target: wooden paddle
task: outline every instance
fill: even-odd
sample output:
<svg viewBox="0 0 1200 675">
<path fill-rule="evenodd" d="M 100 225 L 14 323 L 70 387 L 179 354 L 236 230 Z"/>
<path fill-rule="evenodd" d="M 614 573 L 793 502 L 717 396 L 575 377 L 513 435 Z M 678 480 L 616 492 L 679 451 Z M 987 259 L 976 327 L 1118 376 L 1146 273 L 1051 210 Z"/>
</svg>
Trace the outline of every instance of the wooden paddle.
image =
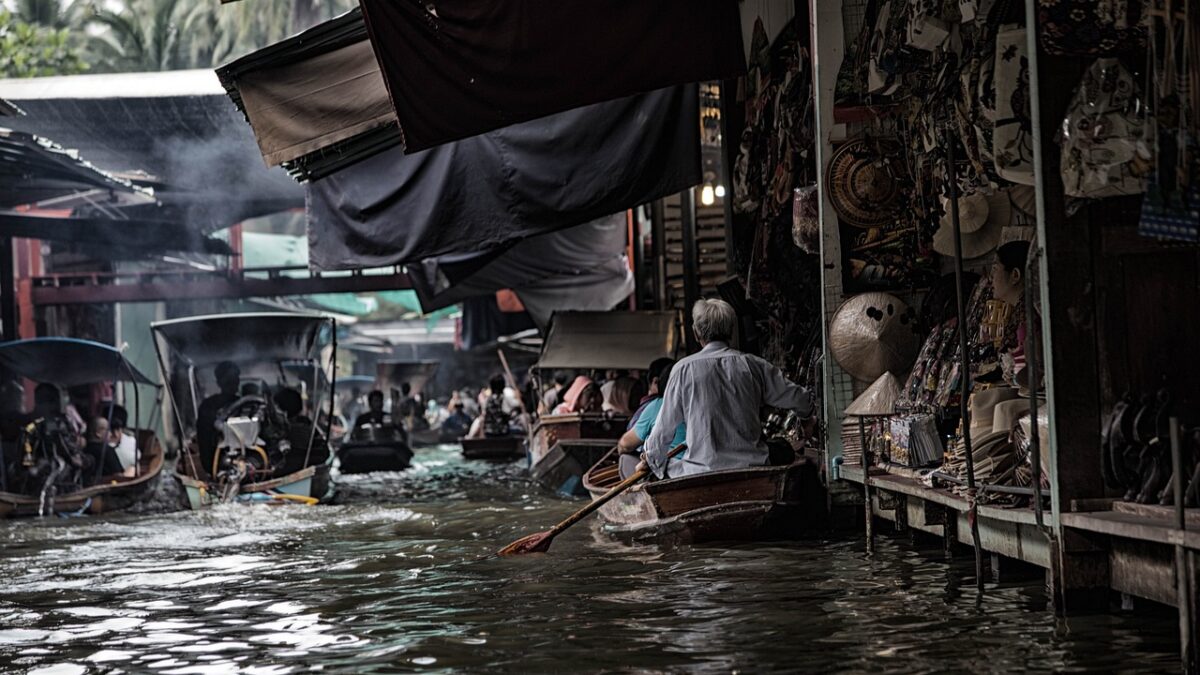
<svg viewBox="0 0 1200 675">
<path fill-rule="evenodd" d="M 635 484 L 650 473 L 648 468 L 636 472 L 615 486 L 606 493 L 555 526 L 549 530 L 526 536 L 510 544 L 499 551 L 498 555 L 503 556 L 547 552 L 554 538 L 598 509 L 603 505 Z M 682 443 L 668 452 L 668 459 L 675 457 L 685 451 L 687 447 L 686 443 Z"/>
</svg>

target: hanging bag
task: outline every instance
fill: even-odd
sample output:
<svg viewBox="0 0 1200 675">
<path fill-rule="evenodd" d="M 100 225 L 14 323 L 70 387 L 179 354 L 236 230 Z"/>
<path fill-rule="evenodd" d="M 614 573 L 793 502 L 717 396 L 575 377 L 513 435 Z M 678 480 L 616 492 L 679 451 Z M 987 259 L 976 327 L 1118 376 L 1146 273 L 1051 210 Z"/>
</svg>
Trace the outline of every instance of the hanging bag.
<svg viewBox="0 0 1200 675">
<path fill-rule="evenodd" d="M 1038 0 L 1039 39 L 1042 46 L 1048 54 L 1074 56 L 1111 56 L 1143 48 L 1146 41 L 1146 31 L 1142 14 L 1143 0 Z"/>
<path fill-rule="evenodd" d="M 1004 179 L 1021 185 L 1034 185 L 1033 144 L 1026 34 L 1025 28 L 1014 24 L 1001 26 L 997 35 L 993 75 L 996 94 L 993 136 L 993 157 L 997 174 Z"/>
</svg>

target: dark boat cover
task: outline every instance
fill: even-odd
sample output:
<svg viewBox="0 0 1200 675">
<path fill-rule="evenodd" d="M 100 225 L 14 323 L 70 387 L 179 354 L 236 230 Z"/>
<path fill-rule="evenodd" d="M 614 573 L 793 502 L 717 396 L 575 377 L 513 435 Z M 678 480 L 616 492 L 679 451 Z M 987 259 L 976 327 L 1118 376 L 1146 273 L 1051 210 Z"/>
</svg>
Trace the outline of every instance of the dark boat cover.
<svg viewBox="0 0 1200 675">
<path fill-rule="evenodd" d="M 408 156 L 397 146 L 307 185 L 310 263 L 318 269 L 333 270 L 411 263 L 444 255 L 493 251 L 525 238 L 578 225 L 675 193 L 701 182 L 697 88 L 687 85 L 595 105 L 512 127 Z"/>
<path fill-rule="evenodd" d="M 367 26 L 409 153 L 568 110 L 678 84 L 733 78 L 745 72 L 739 9 L 737 0 L 562 0 L 553 3 L 542 0 L 361 0 Z"/>
<path fill-rule="evenodd" d="M 199 368 L 228 360 L 236 363 L 249 362 L 279 362 L 305 360 L 319 357 L 321 348 L 331 340 L 335 324 L 334 319 L 318 315 L 279 313 L 246 313 L 193 317 L 155 322 L 151 327 L 156 336 L 188 362 Z"/>
<path fill-rule="evenodd" d="M 159 385 L 137 369 L 114 347 L 96 342 L 71 338 L 37 338 L 0 344 L 0 366 L 14 374 L 40 383 L 44 382 L 69 387 L 106 382 L 125 382 L 155 386 Z"/>
</svg>

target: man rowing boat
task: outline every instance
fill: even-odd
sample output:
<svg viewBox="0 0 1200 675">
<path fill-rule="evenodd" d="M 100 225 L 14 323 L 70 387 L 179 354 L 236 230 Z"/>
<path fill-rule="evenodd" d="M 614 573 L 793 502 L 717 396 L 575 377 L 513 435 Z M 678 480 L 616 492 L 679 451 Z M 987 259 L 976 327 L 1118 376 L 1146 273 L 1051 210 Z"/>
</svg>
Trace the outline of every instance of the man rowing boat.
<svg viewBox="0 0 1200 675">
<path fill-rule="evenodd" d="M 787 380 L 782 371 L 762 358 L 735 350 L 728 345 L 736 326 L 737 316 L 732 306 L 718 298 L 697 301 L 693 308 L 693 326 L 701 351 L 678 362 L 673 369 L 656 422 L 644 446 L 643 460 L 658 478 L 683 476 L 717 470 L 762 466 L 768 463 L 768 449 L 762 441 L 760 409 L 765 406 L 796 411 L 803 419 L 811 418 L 814 412 L 812 398 L 807 390 Z M 668 473 L 668 456 L 677 425 L 685 421 L 688 448 L 681 460 L 671 462 Z"/>
</svg>

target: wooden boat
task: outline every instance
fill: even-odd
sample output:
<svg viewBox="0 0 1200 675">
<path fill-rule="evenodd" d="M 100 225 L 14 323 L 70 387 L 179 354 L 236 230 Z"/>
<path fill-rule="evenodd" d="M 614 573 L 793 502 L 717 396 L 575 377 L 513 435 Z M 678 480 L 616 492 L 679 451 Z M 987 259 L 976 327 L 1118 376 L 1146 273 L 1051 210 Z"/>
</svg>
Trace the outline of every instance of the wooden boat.
<svg viewBox="0 0 1200 675">
<path fill-rule="evenodd" d="M 541 417 L 532 430 L 529 448 L 531 474 L 536 481 L 545 488 L 567 496 L 587 496 L 582 481 L 584 472 L 613 447 L 626 429 L 628 418 L 601 413 L 576 413 L 565 415 L 548 415 Z"/>
<path fill-rule="evenodd" d="M 393 441 L 364 439 L 345 441 L 337 450 L 339 471 L 344 474 L 355 474 L 385 471 L 401 471 L 410 467 L 414 451 L 403 441 L 398 439 Z"/>
<path fill-rule="evenodd" d="M 40 495 L 31 495 L 0 491 L 0 517 L 20 517 L 72 513 L 96 515 L 121 511 L 141 502 L 152 492 L 161 476 L 164 461 L 162 445 L 152 431 L 138 430 L 137 435 L 140 458 L 135 476 L 129 478 L 123 475 L 103 476 L 95 484 L 67 494 L 56 495 L 44 503 Z"/>
<path fill-rule="evenodd" d="M 809 457 L 787 466 L 769 466 L 717 471 L 678 478 L 639 483 L 599 508 L 603 530 L 612 537 L 628 543 L 685 544 L 731 541 L 762 541 L 795 538 L 824 522 L 825 500 L 816 462 Z M 583 484 L 595 500 L 620 482 L 616 451 L 606 456 L 586 473 Z"/>
<path fill-rule="evenodd" d="M 132 429 L 137 453 L 132 477 L 122 473 L 90 479 L 76 474 L 67 492 L 61 481 L 47 487 L 45 476 L 63 476 L 56 472 L 47 474 L 44 469 L 60 462 L 69 463 L 79 448 L 32 440 L 22 447 L 24 435 L 0 453 L 0 464 L 16 459 L 0 472 L 0 517 L 42 516 L 62 513 L 95 514 L 119 511 L 141 502 L 154 492 L 164 464 L 163 448 L 153 431 Z M 0 368 L 31 381 L 69 387 L 111 382 L 114 390 L 131 384 L 134 407 L 129 422 L 137 423 L 141 417 L 139 385 L 154 387 L 157 396 L 160 386 L 141 372 L 114 347 L 90 341 L 67 338 L 36 338 L 0 344 Z M 55 418 L 48 416 L 30 423 L 24 433 L 33 433 Z M 34 470 L 43 471 L 39 474 L 27 473 Z"/>
<path fill-rule="evenodd" d="M 520 436 L 501 436 L 499 437 L 471 438 L 464 438 L 460 441 L 464 458 L 471 460 L 510 461 L 526 458 L 525 439 Z"/>
<path fill-rule="evenodd" d="M 376 363 L 376 387 L 387 395 L 401 391 L 402 386 L 406 384 L 410 387 L 410 395 L 415 396 L 422 394 L 429 381 L 436 375 L 440 362 L 431 360 L 418 361 L 386 360 Z M 416 418 L 402 419 L 408 434 L 408 443 L 413 448 L 433 446 L 445 443 L 439 430 L 430 428 L 423 415 Z M 394 408 L 393 415 L 399 415 Z M 448 442 L 457 442 L 456 438 Z"/>
<path fill-rule="evenodd" d="M 334 413 L 334 383 L 330 377 L 336 357 L 334 319 L 318 315 L 279 313 L 256 313 L 193 317 L 152 323 L 159 363 L 167 379 L 180 436 L 185 439 L 176 468 L 176 477 L 185 490 L 190 508 L 199 509 L 224 502 L 319 503 L 333 497 L 333 486 L 329 471 L 335 455 L 328 439 Z M 222 468 L 200 466 L 196 432 L 198 404 L 205 393 L 201 379 L 221 362 L 233 362 L 239 369 L 243 380 L 262 386 L 262 395 L 244 395 L 222 411 L 233 409 L 220 421 L 226 430 L 218 448 Z M 301 414 L 319 411 L 329 420 L 320 433 L 306 432 L 285 449 L 280 443 L 301 419 L 281 418 L 270 394 L 273 380 L 275 392 L 285 388 L 306 392 L 307 404 Z M 300 373 L 311 381 L 297 381 L 295 373 Z"/>
</svg>

